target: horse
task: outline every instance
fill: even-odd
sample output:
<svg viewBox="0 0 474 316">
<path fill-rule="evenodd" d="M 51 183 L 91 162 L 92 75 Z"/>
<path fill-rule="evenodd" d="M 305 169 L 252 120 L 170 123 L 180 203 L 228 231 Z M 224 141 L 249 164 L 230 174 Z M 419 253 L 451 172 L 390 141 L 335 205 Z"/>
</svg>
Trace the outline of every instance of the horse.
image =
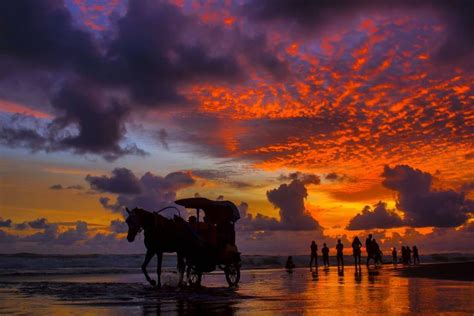
<svg viewBox="0 0 474 316">
<path fill-rule="evenodd" d="M 147 281 L 153 286 L 161 287 L 161 272 L 163 253 L 177 253 L 178 268 L 179 276 L 179 286 L 183 285 L 183 279 L 185 268 L 185 258 L 181 247 L 182 243 L 176 221 L 166 218 L 156 213 L 152 213 L 139 208 L 135 208 L 131 211 L 127 208 L 125 209 L 128 214 L 126 221 L 128 228 L 127 241 L 133 242 L 137 234 L 144 230 L 144 243 L 147 250 L 144 261 L 141 267 Z M 147 266 L 156 253 L 157 257 L 157 282 L 150 277 L 147 272 Z"/>
</svg>

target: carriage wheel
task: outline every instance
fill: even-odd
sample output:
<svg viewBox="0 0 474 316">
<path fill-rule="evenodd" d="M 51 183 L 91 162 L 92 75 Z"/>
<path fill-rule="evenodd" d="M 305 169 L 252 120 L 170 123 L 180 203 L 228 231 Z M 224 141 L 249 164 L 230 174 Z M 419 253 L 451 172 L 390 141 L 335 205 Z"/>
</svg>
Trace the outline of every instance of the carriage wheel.
<svg viewBox="0 0 474 316">
<path fill-rule="evenodd" d="M 224 269 L 226 279 L 230 287 L 231 286 L 237 286 L 240 280 L 240 267 L 238 264 L 234 263 L 229 265 L 227 265 L 225 271 Z"/>
<path fill-rule="evenodd" d="M 190 286 L 200 286 L 201 284 L 202 276 L 202 272 L 196 270 L 195 267 L 192 267 L 189 272 L 188 275 L 188 281 Z"/>
</svg>

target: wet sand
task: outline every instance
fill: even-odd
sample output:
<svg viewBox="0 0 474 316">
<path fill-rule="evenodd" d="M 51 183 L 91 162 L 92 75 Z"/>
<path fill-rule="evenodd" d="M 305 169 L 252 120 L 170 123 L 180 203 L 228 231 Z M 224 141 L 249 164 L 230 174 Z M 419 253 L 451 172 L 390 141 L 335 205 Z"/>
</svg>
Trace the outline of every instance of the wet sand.
<svg viewBox="0 0 474 316">
<path fill-rule="evenodd" d="M 118 315 L 139 314 L 169 314 L 174 315 L 203 313 L 240 314 L 299 314 L 303 313 L 318 314 L 350 314 L 383 313 L 399 314 L 436 313 L 456 313 L 473 315 L 474 311 L 474 282 L 411 277 L 405 277 L 405 271 L 433 271 L 437 265 L 432 264 L 415 268 L 394 268 L 388 265 L 378 268 L 370 268 L 362 267 L 360 275 L 352 266 L 345 268 L 343 275 L 338 273 L 336 268 L 325 269 L 319 268 L 317 273 L 312 273 L 306 268 L 295 269 L 291 275 L 280 269 L 244 270 L 242 274 L 241 283 L 238 288 L 227 288 L 223 273 L 215 273 L 203 276 L 203 288 L 198 289 L 188 288 L 180 289 L 176 287 L 177 277 L 175 273 L 165 273 L 163 278 L 164 286 L 160 289 L 154 289 L 143 282 L 143 276 L 139 274 L 120 275 L 112 274 L 107 275 L 39 276 L 25 279 L 25 277 L 12 277 L 0 279 L 0 314 L 73 314 L 77 315 L 102 314 Z"/>
<path fill-rule="evenodd" d="M 399 270 L 402 276 L 411 277 L 417 277 L 437 279 L 453 280 L 464 281 L 474 281 L 474 262 L 461 262 L 457 263 L 442 263 L 421 265 L 409 266 L 403 269 Z"/>
</svg>

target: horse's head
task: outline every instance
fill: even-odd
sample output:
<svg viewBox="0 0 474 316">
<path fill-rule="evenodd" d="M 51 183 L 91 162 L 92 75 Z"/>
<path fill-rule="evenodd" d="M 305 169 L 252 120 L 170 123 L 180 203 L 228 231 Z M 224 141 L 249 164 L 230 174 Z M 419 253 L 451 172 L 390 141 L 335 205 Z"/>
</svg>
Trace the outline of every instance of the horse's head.
<svg viewBox="0 0 474 316">
<path fill-rule="evenodd" d="M 127 208 L 126 209 L 128 216 L 126 222 L 128 226 L 128 230 L 127 239 L 129 242 L 133 242 L 136 236 L 143 228 L 142 229 L 142 224 L 140 220 L 140 218 L 137 212 L 138 209 L 136 208 L 131 211 Z"/>
</svg>

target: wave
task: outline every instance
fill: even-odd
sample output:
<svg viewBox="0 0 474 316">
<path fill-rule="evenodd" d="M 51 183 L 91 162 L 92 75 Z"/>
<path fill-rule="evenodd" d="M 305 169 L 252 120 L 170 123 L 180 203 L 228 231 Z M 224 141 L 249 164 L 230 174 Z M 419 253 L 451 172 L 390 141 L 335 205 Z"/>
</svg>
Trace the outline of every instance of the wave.
<svg viewBox="0 0 474 316">
<path fill-rule="evenodd" d="M 0 276 L 19 276 L 62 275 L 113 274 L 126 274 L 141 273 L 140 268 L 144 258 L 144 254 L 118 255 L 105 255 L 97 254 L 75 255 L 48 255 L 28 253 L 19 253 L 17 254 L 0 254 Z M 282 268 L 286 262 L 287 256 L 247 255 L 242 255 L 242 269 L 257 269 Z M 474 254 L 450 253 L 452 254 L 436 254 L 421 256 L 421 263 L 466 261 L 474 261 Z M 175 255 L 165 255 L 163 259 L 163 269 L 169 271 L 175 271 L 177 263 Z M 293 257 L 294 262 L 297 267 L 305 267 L 309 265 L 309 256 L 305 255 L 297 255 Z M 353 264 L 352 256 L 345 256 L 345 261 L 346 265 Z M 156 260 L 153 260 L 149 266 L 151 272 L 156 266 Z M 335 257 L 330 257 L 330 263 L 335 265 Z M 385 260 L 391 262 L 391 257 L 385 255 Z"/>
</svg>

